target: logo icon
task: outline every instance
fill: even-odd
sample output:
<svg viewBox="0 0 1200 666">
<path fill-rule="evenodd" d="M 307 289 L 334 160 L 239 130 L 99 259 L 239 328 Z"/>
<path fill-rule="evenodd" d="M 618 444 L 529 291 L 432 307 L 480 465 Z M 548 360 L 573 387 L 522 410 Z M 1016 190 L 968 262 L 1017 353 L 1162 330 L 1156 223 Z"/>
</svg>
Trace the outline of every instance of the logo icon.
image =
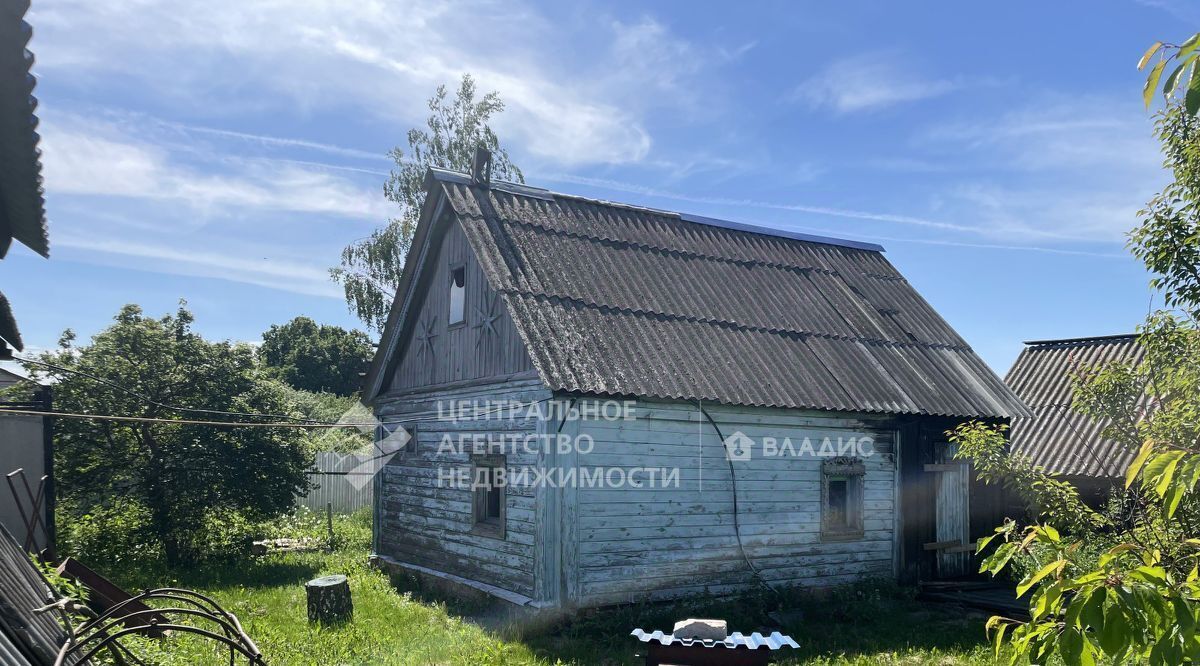
<svg viewBox="0 0 1200 666">
<path fill-rule="evenodd" d="M 731 461 L 747 461 L 751 459 L 752 451 L 754 444 L 754 440 L 740 431 L 737 431 L 725 438 L 724 443 L 727 459 Z"/>
</svg>

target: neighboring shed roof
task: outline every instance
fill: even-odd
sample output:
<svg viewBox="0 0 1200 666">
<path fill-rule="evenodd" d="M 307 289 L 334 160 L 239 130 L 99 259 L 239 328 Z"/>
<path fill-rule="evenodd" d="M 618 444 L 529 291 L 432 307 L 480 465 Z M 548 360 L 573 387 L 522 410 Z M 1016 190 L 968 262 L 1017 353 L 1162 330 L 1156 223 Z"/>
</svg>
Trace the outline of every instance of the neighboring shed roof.
<svg viewBox="0 0 1200 666">
<path fill-rule="evenodd" d="M 446 211 L 461 225 L 492 287 L 501 293 L 543 381 L 552 389 L 579 393 L 712 401 L 740 405 L 975 417 L 1011 417 L 1028 413 L 1018 400 L 872 244 L 808 236 L 498 183 L 489 188 L 471 185 L 465 175 L 433 171 L 427 208 L 443 197 Z M 390 353 L 393 336 L 385 331 L 380 356 Z M 368 399 L 380 385 L 368 378 Z"/>
<path fill-rule="evenodd" d="M 1048 471 L 1064 475 L 1103 477 L 1120 477 L 1135 455 L 1121 444 L 1103 437 L 1102 431 L 1108 424 L 1078 414 L 1071 408 L 1074 399 L 1073 378 L 1078 370 L 1095 367 L 1108 362 L 1141 363 L 1143 352 L 1135 334 L 1028 342 L 1004 380 L 1035 414 L 1033 418 L 1015 420 L 1011 432 L 1012 449 L 1027 456 Z"/>
</svg>

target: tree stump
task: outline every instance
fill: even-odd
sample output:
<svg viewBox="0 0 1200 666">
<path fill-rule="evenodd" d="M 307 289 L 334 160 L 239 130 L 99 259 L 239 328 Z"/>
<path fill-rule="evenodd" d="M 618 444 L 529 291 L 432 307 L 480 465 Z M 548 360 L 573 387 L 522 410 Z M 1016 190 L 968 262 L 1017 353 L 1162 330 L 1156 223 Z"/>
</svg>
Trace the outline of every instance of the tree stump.
<svg viewBox="0 0 1200 666">
<path fill-rule="evenodd" d="M 347 577 L 343 575 L 331 575 L 309 581 L 305 585 L 307 597 L 307 611 L 309 621 L 325 624 L 335 624 L 348 621 L 352 618 L 353 610 L 351 594 Z"/>
</svg>

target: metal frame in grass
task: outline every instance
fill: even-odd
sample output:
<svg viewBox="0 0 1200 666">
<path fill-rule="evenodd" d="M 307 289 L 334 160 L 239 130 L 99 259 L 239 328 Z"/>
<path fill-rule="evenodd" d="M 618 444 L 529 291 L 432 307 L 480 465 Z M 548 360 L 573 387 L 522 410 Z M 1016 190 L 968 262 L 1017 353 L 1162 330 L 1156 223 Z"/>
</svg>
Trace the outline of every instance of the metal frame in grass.
<svg viewBox="0 0 1200 666">
<path fill-rule="evenodd" d="M 120 659 L 141 665 L 147 664 L 118 642 L 120 638 L 130 635 L 160 636 L 167 631 L 196 634 L 225 645 L 229 650 L 229 665 L 236 666 L 241 656 L 249 666 L 265 666 L 266 662 L 255 643 L 245 632 L 236 616 L 226 611 L 211 598 L 194 591 L 178 588 L 159 588 L 145 591 L 111 607 L 107 611 L 77 628 L 69 630 L 70 636 L 59 652 L 54 666 L 87 662 L 102 650 L 107 649 Z M 150 601 L 165 602 L 170 605 L 126 612 L 127 607 Z M 216 627 L 206 628 L 182 623 L 186 618 L 197 618 L 212 623 Z M 66 611 L 60 603 L 45 610 L 56 610 L 67 620 Z M 138 620 L 147 620 L 142 625 Z"/>
</svg>

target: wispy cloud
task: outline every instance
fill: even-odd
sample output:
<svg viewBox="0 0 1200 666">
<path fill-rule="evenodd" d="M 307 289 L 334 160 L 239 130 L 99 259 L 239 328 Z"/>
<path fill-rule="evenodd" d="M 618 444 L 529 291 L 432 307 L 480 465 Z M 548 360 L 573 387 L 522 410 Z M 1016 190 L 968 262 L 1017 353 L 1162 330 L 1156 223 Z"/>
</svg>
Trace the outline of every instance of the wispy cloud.
<svg viewBox="0 0 1200 666">
<path fill-rule="evenodd" d="M 330 174 L 328 170 L 310 168 L 298 163 L 256 159 L 223 161 L 220 169 L 206 168 L 185 162 L 180 155 L 174 154 L 163 143 L 147 140 L 145 131 L 137 138 L 119 125 L 71 114 L 44 113 L 43 138 L 45 176 L 49 194 L 177 201 L 203 213 L 233 208 L 243 212 L 256 210 L 316 213 L 375 221 L 385 219 L 390 209 L 378 193 Z"/>
<path fill-rule="evenodd" d="M 773 202 L 753 199 L 698 196 L 609 179 L 585 177 L 568 174 L 553 174 L 542 176 L 551 181 L 571 183 L 660 198 L 709 205 L 762 209 L 804 213 L 822 216 L 844 218 L 916 227 L 939 231 L 962 233 L 977 236 L 990 236 L 998 231 L 993 227 L 978 227 L 909 215 L 816 205 L 794 202 Z M 1078 240 L 1080 239 L 1048 231 L 1031 230 L 1030 236 L 1058 240 Z"/>
<path fill-rule="evenodd" d="M 1023 107 L 990 115 L 977 115 L 968 120 L 940 122 L 915 136 L 912 147 L 926 158 L 951 165 L 959 171 L 958 177 L 943 180 L 940 186 L 940 207 L 948 214 L 971 215 L 982 225 L 999 227 L 1021 234 L 1047 231 L 1069 237 L 1118 243 L 1137 222 L 1136 212 L 1165 181 L 1159 147 L 1152 134 L 1151 122 L 1135 99 L 1111 99 L 1093 96 L 1062 97 L 1033 95 Z"/>
<path fill-rule="evenodd" d="M 36 7 L 41 70 L 60 78 L 83 78 L 107 71 L 150 88 L 183 108 L 233 112 L 248 105 L 267 112 L 285 104 L 289 110 L 346 110 L 411 126 L 425 115 L 424 100 L 436 85 L 455 82 L 465 71 L 475 75 L 482 90 L 499 89 L 508 108 L 497 122 L 510 140 L 541 159 L 561 164 L 638 162 L 648 156 L 653 141 L 640 115 L 648 109 L 669 106 L 683 112 L 694 105 L 682 94 L 704 83 L 697 70 L 704 56 L 652 18 L 633 22 L 601 21 L 592 27 L 588 46 L 594 56 L 586 71 L 569 70 L 558 54 L 577 46 L 566 33 L 523 4 L 467 0 L 450 3 L 308 0 L 285 3 L 249 3 L 221 0 L 210 3 L 65 0 Z M 138 25 L 138 39 L 127 39 L 128 25 Z M 238 77 L 216 75 L 236 66 Z M 248 140 L 271 141 L 274 137 L 242 136 Z"/>
<path fill-rule="evenodd" d="M 332 298 L 342 298 L 341 291 L 329 281 L 327 269 L 323 267 L 294 261 L 263 256 L 247 256 L 248 249 L 244 246 L 216 251 L 200 250 L 195 248 L 140 242 L 129 239 L 113 239 L 81 236 L 72 234 L 58 234 L 55 240 L 56 247 L 69 248 L 115 257 L 139 259 L 136 268 L 158 273 L 218 279 L 232 282 L 266 287 L 299 294 Z M 129 267 L 129 261 L 118 261 L 118 265 Z M 262 248 L 260 252 L 268 252 L 272 249 Z"/>
<path fill-rule="evenodd" d="M 962 86 L 958 83 L 946 78 L 927 78 L 910 71 L 898 63 L 895 54 L 869 53 L 835 61 L 814 76 L 803 82 L 794 90 L 793 97 L 815 108 L 828 108 L 840 113 L 852 113 L 876 110 L 900 104 L 942 96 Z"/>
</svg>

